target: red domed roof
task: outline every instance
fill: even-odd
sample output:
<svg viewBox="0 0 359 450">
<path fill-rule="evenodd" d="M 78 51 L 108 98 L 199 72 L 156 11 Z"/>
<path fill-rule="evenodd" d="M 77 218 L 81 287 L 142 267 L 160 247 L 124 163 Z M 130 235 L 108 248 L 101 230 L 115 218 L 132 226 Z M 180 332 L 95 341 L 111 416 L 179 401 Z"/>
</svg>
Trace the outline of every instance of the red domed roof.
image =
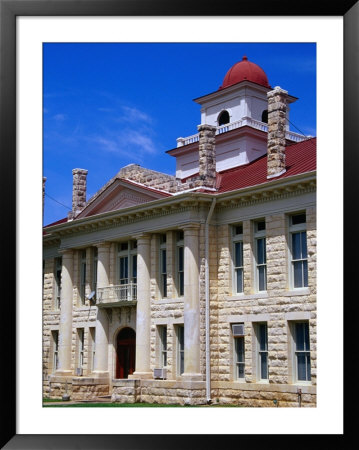
<svg viewBox="0 0 359 450">
<path fill-rule="evenodd" d="M 228 71 L 223 81 L 222 86 L 218 89 L 222 89 L 233 85 L 243 81 L 250 81 L 268 88 L 270 88 L 267 77 L 264 71 L 257 64 L 250 62 L 246 56 L 243 56 L 242 61 L 238 62 L 231 67 Z"/>
</svg>

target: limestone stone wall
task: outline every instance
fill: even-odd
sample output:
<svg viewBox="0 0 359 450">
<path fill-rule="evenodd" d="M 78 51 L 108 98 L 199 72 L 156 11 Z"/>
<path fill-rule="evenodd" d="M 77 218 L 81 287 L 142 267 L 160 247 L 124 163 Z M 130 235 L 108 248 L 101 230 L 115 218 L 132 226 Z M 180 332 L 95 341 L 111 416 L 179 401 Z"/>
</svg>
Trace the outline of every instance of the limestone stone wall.
<svg viewBox="0 0 359 450">
<path fill-rule="evenodd" d="M 210 180 L 203 175 L 198 173 L 193 175 L 182 181 L 170 175 L 143 168 L 136 164 L 131 164 L 121 169 L 119 173 L 115 177 L 121 178 L 136 182 L 152 188 L 165 191 L 171 193 L 180 192 L 197 187 L 207 187 L 214 188 L 216 181 L 215 174 L 213 176 L 213 169 L 215 173 L 215 164 L 213 150 L 210 154 L 208 158 L 203 148 L 202 151 L 201 162 L 203 162 L 202 166 L 207 168 L 211 174 Z M 98 195 L 98 192 L 90 201 L 92 202 Z M 210 139 L 206 136 L 206 142 Z"/>
<path fill-rule="evenodd" d="M 266 225 L 267 291 L 257 292 L 256 287 L 253 220 L 247 218 L 241 221 L 238 209 L 238 221 L 243 227 L 244 292 L 240 294 L 234 293 L 232 258 L 233 251 L 232 232 L 232 223 L 218 224 L 216 214 L 209 229 L 210 328 L 211 370 L 211 386 L 213 402 L 254 406 L 273 406 L 275 399 L 278 406 L 298 406 L 299 399 L 302 406 L 316 406 L 316 216 L 314 207 L 306 207 L 306 222 L 309 286 L 302 289 L 292 289 L 291 274 L 289 216 L 285 211 L 270 214 L 263 218 Z M 178 374 L 176 326 L 183 325 L 184 298 L 178 296 L 176 281 L 176 229 L 159 232 L 151 232 L 151 283 L 150 370 L 159 367 L 159 344 L 158 327 L 167 325 L 167 380 L 144 380 L 138 385 L 133 381 L 124 385 L 116 380 L 110 383 L 109 391 L 114 401 L 131 401 L 135 398 L 151 402 L 185 404 L 189 402 L 201 404 L 205 402 L 205 384 L 186 384 Z M 72 369 L 76 370 L 78 357 L 78 329 L 83 327 L 85 334 L 84 377 L 78 378 L 74 377 L 67 389 L 78 399 L 87 399 L 92 396 L 105 395 L 105 386 L 91 381 L 91 340 L 90 329 L 96 325 L 97 306 L 90 306 L 88 299 L 83 306 L 79 301 L 80 267 L 80 250 L 74 253 L 72 339 Z M 49 375 L 53 374 L 52 361 L 52 332 L 59 329 L 60 311 L 54 310 L 54 258 L 45 261 L 44 272 L 43 313 L 44 324 L 43 351 L 44 396 L 60 397 L 65 390 L 64 380 L 53 376 L 49 383 Z M 310 331 L 311 383 L 294 383 L 292 323 L 299 320 L 309 321 Z M 206 361 L 205 340 L 205 224 L 201 223 L 199 231 L 200 356 L 200 371 L 205 376 Z M 114 378 L 115 350 L 115 336 L 118 330 L 126 325 L 136 329 L 135 307 L 109 309 L 109 365 L 110 379 Z M 259 380 L 256 344 L 256 326 L 258 322 L 266 322 L 268 327 L 268 360 L 269 376 L 268 381 Z M 245 379 L 237 380 L 235 374 L 234 340 L 230 324 L 245 323 Z M 167 297 L 162 297 L 159 284 L 160 233 L 166 234 L 167 264 Z M 113 242 L 110 248 L 110 260 L 109 275 L 110 283 L 116 284 L 117 243 Z M 86 250 L 87 293 L 91 292 L 92 260 L 92 248 Z M 297 388 L 302 388 L 302 397 L 298 396 Z"/>
<path fill-rule="evenodd" d="M 275 89 L 267 93 L 268 99 L 268 120 L 267 169 L 268 177 L 276 176 L 283 172 L 286 168 L 285 148 L 286 144 L 285 138 L 287 121 L 286 119 L 287 103 L 288 92 L 282 89 L 277 86 Z"/>
<path fill-rule="evenodd" d="M 54 303 L 55 283 L 54 279 L 55 259 L 46 259 L 44 263 L 43 284 L 43 387 L 44 395 L 48 394 L 49 386 L 48 375 L 52 372 L 53 368 L 52 345 L 52 338 L 51 331 L 57 329 L 59 325 L 59 311 L 54 311 Z"/>
<path fill-rule="evenodd" d="M 73 176 L 73 180 L 72 203 L 72 213 L 74 217 L 83 209 L 86 203 L 86 193 L 87 175 L 88 171 L 84 169 L 72 169 Z"/>
<path fill-rule="evenodd" d="M 278 400 L 282 406 L 297 406 L 298 402 L 297 388 L 307 383 L 294 383 L 292 322 L 299 320 L 308 321 L 310 330 L 311 382 L 310 391 L 302 397 L 302 405 L 315 406 L 316 362 L 316 234 L 315 208 L 306 208 L 307 225 L 308 281 L 309 286 L 302 289 L 292 289 L 291 282 L 289 251 L 288 216 L 284 213 L 270 215 L 266 217 L 267 283 L 267 292 L 256 292 L 254 272 L 255 268 L 253 234 L 253 224 L 250 220 L 243 221 L 244 294 L 233 294 L 231 275 L 233 271 L 231 259 L 232 246 L 231 226 L 226 224 L 218 226 L 218 320 L 217 325 L 211 318 L 211 326 L 218 327 L 217 343 L 212 345 L 212 388 L 217 385 L 220 402 L 242 401 L 253 406 L 269 406 L 274 398 Z M 258 386 L 258 365 L 256 349 L 255 325 L 259 322 L 266 322 L 268 327 L 268 358 L 269 378 L 267 383 L 263 382 Z M 236 380 L 234 363 L 234 340 L 231 329 L 231 323 L 245 323 L 245 379 Z"/>
<path fill-rule="evenodd" d="M 214 188 L 216 184 L 216 166 L 215 143 L 215 139 L 216 127 L 204 124 L 198 126 L 199 136 L 199 176 L 202 181 L 203 186 L 207 187 Z"/>
<path fill-rule="evenodd" d="M 53 353 L 54 349 L 53 332 L 59 331 L 60 317 L 60 310 L 55 310 L 55 258 L 50 258 L 45 260 L 44 267 L 43 308 L 43 393 L 44 397 L 60 398 L 65 391 L 65 381 L 59 377 L 54 378 Z M 72 345 L 72 358 L 71 369 L 75 371 L 78 359 L 78 328 L 84 328 L 85 349 L 84 354 L 84 374 L 90 371 L 90 367 L 91 349 L 89 329 L 95 325 L 97 307 L 93 306 L 78 306 L 79 280 L 79 261 L 78 252 L 74 252 L 74 259 L 73 290 Z M 68 392 L 72 392 L 71 381 L 68 379 Z M 89 286 L 87 286 L 85 291 L 89 292 Z M 91 268 L 90 259 L 88 263 Z"/>
<path fill-rule="evenodd" d="M 175 177 L 170 175 L 148 169 L 142 167 L 137 164 L 131 164 L 121 169 L 117 176 L 118 178 L 122 178 L 134 181 L 155 189 L 164 190 L 170 192 L 177 192 L 177 182 Z"/>
<path fill-rule="evenodd" d="M 113 385 L 112 401 L 120 403 L 131 403 L 138 402 L 174 405 L 178 404 L 183 405 L 201 405 L 205 404 L 205 382 L 184 382 L 168 380 L 119 380 Z"/>
<path fill-rule="evenodd" d="M 183 323 L 183 311 L 184 307 L 183 298 L 178 296 L 176 285 L 175 258 L 176 250 L 176 231 L 171 230 L 166 232 L 167 282 L 167 297 L 162 299 L 159 286 L 159 268 L 160 238 L 159 234 L 153 234 L 151 242 L 151 328 L 150 332 L 151 346 L 151 355 L 150 364 L 151 370 L 160 367 L 159 341 L 158 326 L 167 326 L 167 379 L 174 379 L 177 377 L 176 370 L 176 326 Z"/>
</svg>

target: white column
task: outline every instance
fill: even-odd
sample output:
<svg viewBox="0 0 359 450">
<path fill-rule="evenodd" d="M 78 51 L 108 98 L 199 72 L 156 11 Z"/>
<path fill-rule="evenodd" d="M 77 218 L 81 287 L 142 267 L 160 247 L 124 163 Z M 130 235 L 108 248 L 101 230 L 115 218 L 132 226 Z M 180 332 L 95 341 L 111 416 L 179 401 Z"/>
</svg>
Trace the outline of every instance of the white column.
<svg viewBox="0 0 359 450">
<path fill-rule="evenodd" d="M 59 363 L 57 373 L 59 375 L 72 375 L 71 364 L 71 355 L 72 333 L 72 321 L 73 299 L 73 250 L 65 250 L 62 254 L 61 292 L 60 315 L 59 338 L 59 349 L 58 353 L 59 357 Z"/>
<path fill-rule="evenodd" d="M 144 235 L 136 236 L 137 240 L 137 301 L 136 324 L 136 361 L 135 372 L 128 378 L 152 378 L 153 374 L 150 370 L 150 317 L 151 313 L 150 306 L 150 266 L 151 262 L 150 253 L 150 235 L 142 234 Z"/>
<path fill-rule="evenodd" d="M 202 380 L 203 378 L 200 372 L 200 312 L 199 289 L 199 224 L 192 224 L 183 228 L 184 232 L 184 372 L 182 377 L 192 380 Z"/>
<path fill-rule="evenodd" d="M 109 333 L 109 323 L 107 314 L 104 308 L 99 307 L 97 311 L 96 328 L 96 352 L 94 372 L 95 375 L 108 377 L 108 353 L 109 339 L 108 335 Z M 98 251 L 97 283 L 98 288 L 109 286 L 109 276 L 110 254 L 110 243 L 102 243 L 97 245 Z"/>
</svg>

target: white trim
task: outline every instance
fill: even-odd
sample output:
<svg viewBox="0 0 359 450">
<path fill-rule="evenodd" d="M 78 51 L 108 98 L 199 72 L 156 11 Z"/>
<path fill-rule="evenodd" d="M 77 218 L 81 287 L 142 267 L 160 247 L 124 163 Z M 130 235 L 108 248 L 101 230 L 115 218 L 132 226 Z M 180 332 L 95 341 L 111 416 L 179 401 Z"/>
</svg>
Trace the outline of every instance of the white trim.
<svg viewBox="0 0 359 450">
<path fill-rule="evenodd" d="M 299 311 L 297 312 L 291 312 L 287 313 L 284 315 L 284 319 L 288 321 L 293 321 L 310 320 L 311 318 L 311 312 L 307 311 Z"/>
<path fill-rule="evenodd" d="M 234 315 L 228 315 L 225 320 L 229 323 L 234 323 L 241 322 L 245 323 L 250 322 L 248 323 L 257 322 L 270 322 L 272 319 L 273 321 L 272 316 L 277 314 L 275 313 L 267 313 L 263 314 L 256 314 Z"/>
<path fill-rule="evenodd" d="M 230 296 L 226 296 L 225 299 L 227 301 L 249 300 L 261 299 L 270 297 L 269 293 L 266 291 L 260 291 L 260 292 L 253 294 L 247 294 L 249 295 L 242 294 L 238 294 Z M 278 297 L 278 295 L 275 296 Z"/>
<path fill-rule="evenodd" d="M 305 295 L 310 295 L 310 289 L 309 287 L 305 287 L 303 288 L 294 288 L 291 290 L 287 291 L 280 295 L 287 297 Z"/>
<path fill-rule="evenodd" d="M 153 319 L 153 323 L 155 326 L 168 325 L 166 326 L 173 325 L 183 325 L 184 323 L 184 319 L 183 317 L 175 318 L 170 317 L 168 318 Z"/>
</svg>

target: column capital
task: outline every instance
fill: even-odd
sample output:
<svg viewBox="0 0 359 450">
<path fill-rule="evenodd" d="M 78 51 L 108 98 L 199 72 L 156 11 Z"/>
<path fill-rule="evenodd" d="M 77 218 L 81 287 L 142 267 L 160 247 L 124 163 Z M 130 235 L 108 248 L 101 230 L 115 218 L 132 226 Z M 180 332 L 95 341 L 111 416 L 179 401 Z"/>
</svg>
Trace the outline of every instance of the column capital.
<svg viewBox="0 0 359 450">
<path fill-rule="evenodd" d="M 197 232 L 199 230 L 200 226 L 200 224 L 198 223 L 191 223 L 184 225 L 184 226 L 180 228 L 186 233 L 193 231 Z"/>
<path fill-rule="evenodd" d="M 92 244 L 92 246 L 97 248 L 100 249 L 109 249 L 111 245 L 111 242 L 105 241 L 101 242 L 100 242 Z"/>
<path fill-rule="evenodd" d="M 147 233 L 139 233 L 141 234 L 133 235 L 132 238 L 137 240 L 138 241 L 144 241 L 149 243 L 151 238 L 151 234 Z"/>
<path fill-rule="evenodd" d="M 58 251 L 62 256 L 63 257 L 73 257 L 74 249 L 59 249 Z"/>
</svg>

